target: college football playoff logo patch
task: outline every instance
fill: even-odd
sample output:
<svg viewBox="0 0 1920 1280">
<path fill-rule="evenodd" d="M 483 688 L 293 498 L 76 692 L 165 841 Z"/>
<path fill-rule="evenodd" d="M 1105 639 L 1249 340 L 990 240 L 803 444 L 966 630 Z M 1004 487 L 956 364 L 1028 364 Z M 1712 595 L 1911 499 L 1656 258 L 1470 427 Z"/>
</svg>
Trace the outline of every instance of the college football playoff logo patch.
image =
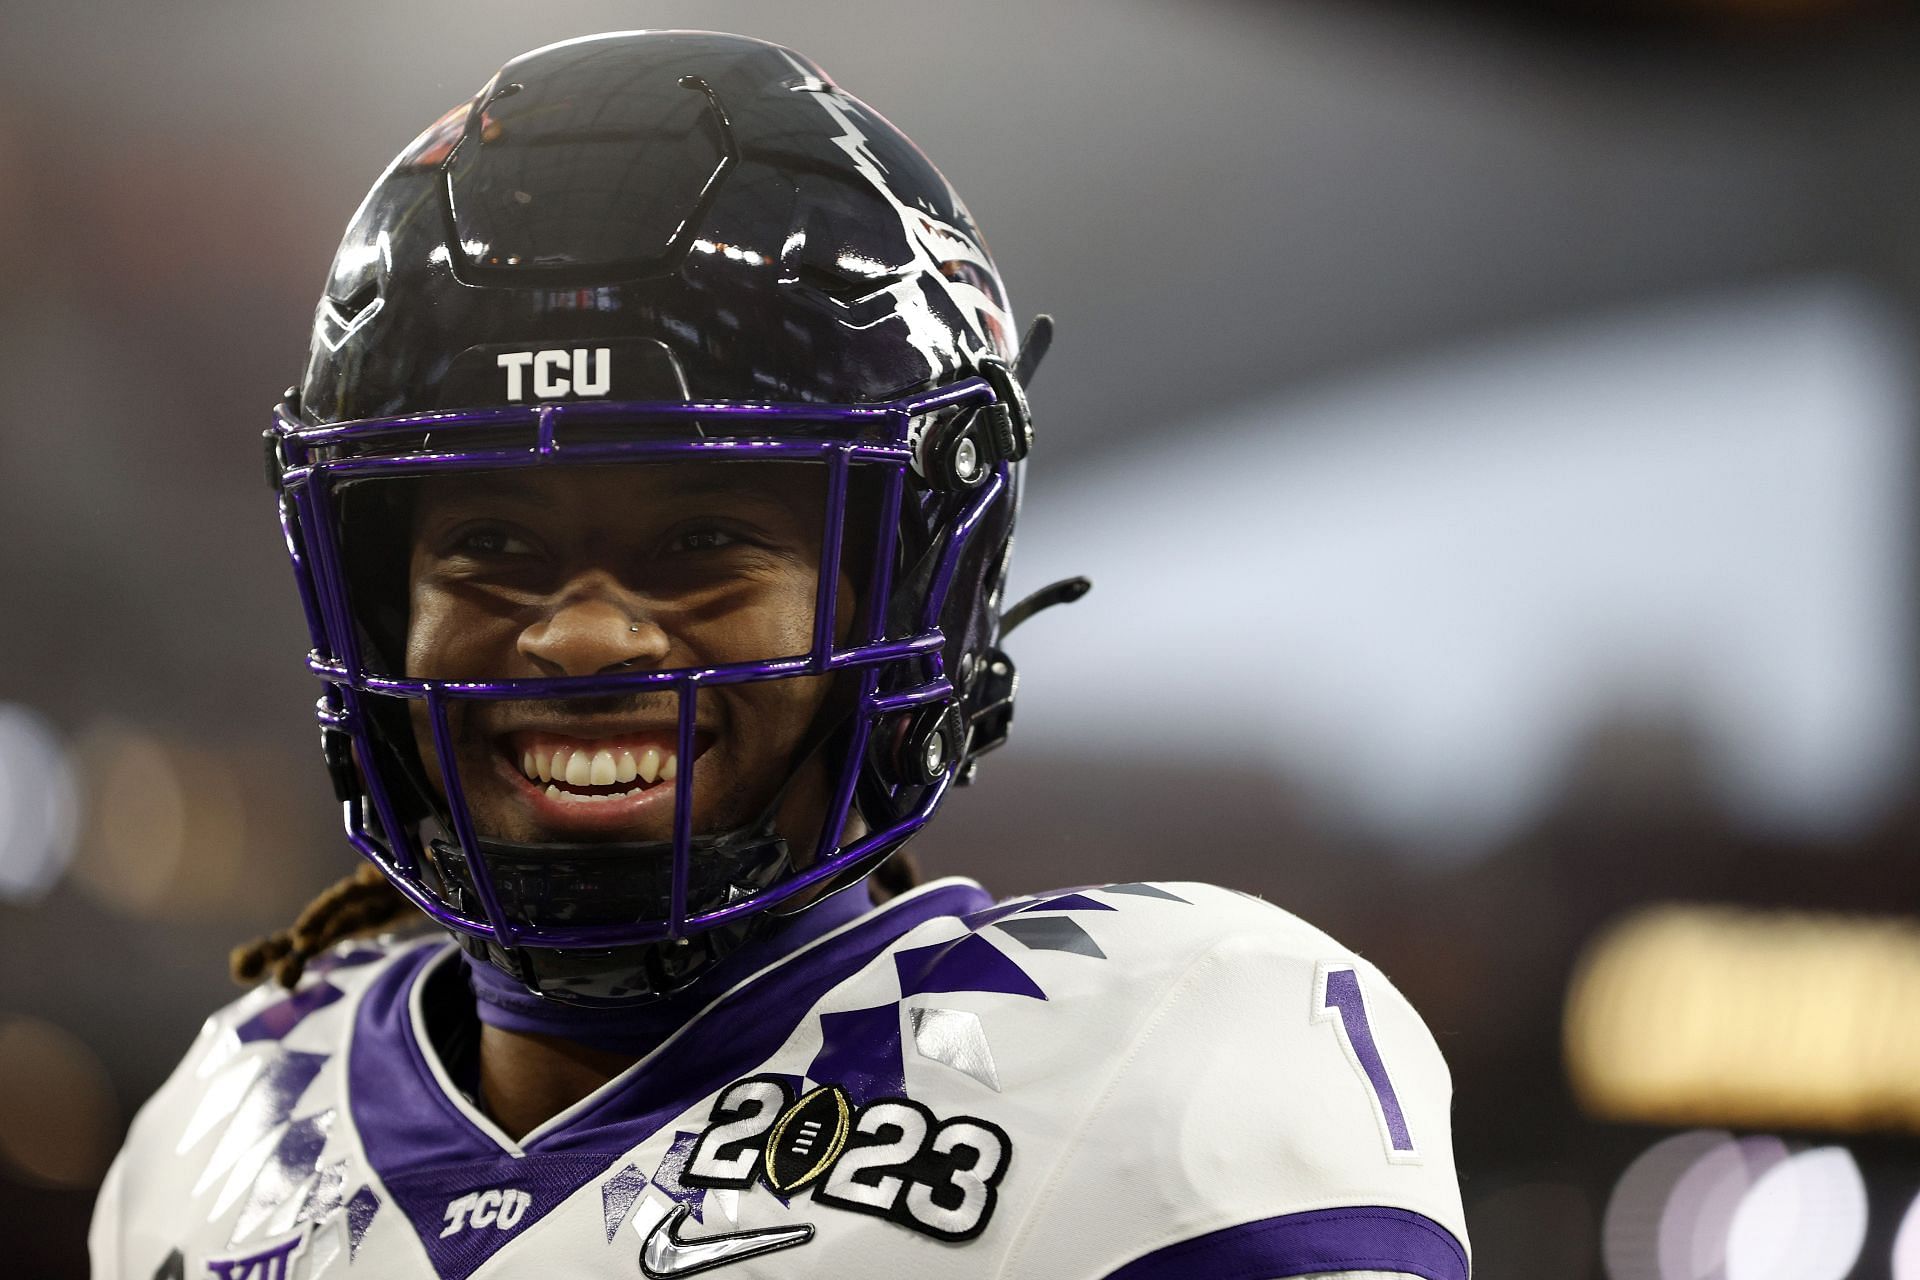
<svg viewBox="0 0 1920 1280">
<path fill-rule="evenodd" d="M 837 1085 L 825 1085 L 808 1092 L 781 1112 L 768 1133 L 764 1151 L 764 1177 L 771 1189 L 788 1196 L 815 1181 L 828 1170 L 847 1146 L 854 1112 L 845 1091 Z"/>
<path fill-rule="evenodd" d="M 785 1078 L 758 1076 L 736 1082 L 720 1093 L 680 1177 L 687 1186 L 743 1190 L 761 1181 L 784 1199 L 810 1188 L 817 1202 L 885 1218 L 938 1240 L 963 1241 L 979 1235 L 990 1221 L 1011 1155 L 1011 1141 L 1000 1127 L 970 1115 L 940 1119 L 924 1106 L 907 1098 L 877 1098 L 856 1109 L 842 1087 L 827 1083 L 795 1098 Z"/>
</svg>

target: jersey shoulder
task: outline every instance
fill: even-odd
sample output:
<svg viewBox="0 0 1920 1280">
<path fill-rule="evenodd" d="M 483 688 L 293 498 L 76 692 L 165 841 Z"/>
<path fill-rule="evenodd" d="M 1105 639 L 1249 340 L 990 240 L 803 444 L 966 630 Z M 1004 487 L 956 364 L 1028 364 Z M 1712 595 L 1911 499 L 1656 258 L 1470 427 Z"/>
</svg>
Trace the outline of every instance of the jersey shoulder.
<svg viewBox="0 0 1920 1280">
<path fill-rule="evenodd" d="M 1451 1079 L 1436 1042 L 1413 1007 L 1372 962 L 1301 918 L 1258 898 L 1204 883 L 1152 882 L 1088 887 L 1013 901 L 970 919 L 977 932 L 998 933 L 1046 1004 L 995 1013 L 1011 1066 L 1001 1087 L 1052 1115 L 1060 1143 L 1043 1185 L 1029 1187 L 1026 1212 L 1006 1256 L 1007 1274 L 1067 1274 L 1086 1265 L 1089 1242 L 1098 1241 L 1110 1270 L 1210 1238 L 1259 1229 L 1267 1243 L 1307 1232 L 1306 1256 L 1347 1259 L 1315 1270 L 1464 1269 L 1466 1236 L 1451 1152 Z"/>
<path fill-rule="evenodd" d="M 177 1252 L 193 1274 L 205 1273 L 205 1264 L 285 1237 L 337 1226 L 344 1242 L 356 1186 L 347 1185 L 351 1162 L 341 1155 L 353 1143 L 344 1107 L 344 1083 L 358 993 L 392 965 L 433 940 L 384 938 L 351 940 L 315 958 L 293 990 L 263 983 L 207 1018 L 180 1063 L 137 1114 L 96 1202 L 89 1241 L 95 1277 L 152 1276 Z M 364 1221 L 372 1204 L 365 1193 L 356 1210 Z"/>
<path fill-rule="evenodd" d="M 970 936 L 990 941 L 1014 964 L 999 976 L 1002 985 L 1054 1001 L 1056 991 L 1073 1003 L 1096 1001 L 1107 1020 L 1125 1018 L 1131 1009 L 1144 1017 L 1159 1008 L 1176 988 L 1211 989 L 1248 975 L 1260 981 L 1307 978 L 1318 992 L 1331 983 L 1336 1009 L 1352 985 L 1363 987 L 1361 999 L 1426 1032 L 1410 1005 L 1370 961 L 1304 919 L 1253 895 L 1202 882 L 1126 882 L 1056 890 L 1008 899 L 961 919 Z M 983 977 L 996 968 L 984 947 L 965 937 L 925 945 L 923 932 L 902 938 L 895 960 L 908 996 L 918 987 L 934 989 L 963 970 Z M 1221 1020 L 1213 1031 L 1216 1038 L 1261 1025 Z M 1349 970 L 1363 976 L 1353 979 L 1337 976 Z M 915 972 L 921 957 L 928 972 Z M 1311 1034 L 1296 1026 L 1293 1035 Z"/>
</svg>

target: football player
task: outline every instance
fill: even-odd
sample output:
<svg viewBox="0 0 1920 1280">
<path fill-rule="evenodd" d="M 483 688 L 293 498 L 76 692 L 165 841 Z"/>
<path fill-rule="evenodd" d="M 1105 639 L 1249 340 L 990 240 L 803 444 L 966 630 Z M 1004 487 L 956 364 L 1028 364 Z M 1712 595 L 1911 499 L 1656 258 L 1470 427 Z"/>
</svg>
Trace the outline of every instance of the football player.
<svg viewBox="0 0 1920 1280">
<path fill-rule="evenodd" d="M 363 866 L 282 933 L 236 953 L 239 976 L 271 979 L 208 1022 L 178 1071 L 140 1114 L 100 1196 L 90 1246 L 100 1280 L 318 1280 L 322 1277 L 1017 1277 L 1029 1280 L 1398 1276 L 1466 1280 L 1469 1260 L 1449 1142 L 1449 1078 L 1433 1038 L 1376 967 L 1298 919 L 1251 897 L 1193 882 L 1108 884 L 998 901 L 964 878 L 918 884 L 900 848 L 1007 735 L 1016 683 L 1004 639 L 1033 611 L 1085 591 L 1075 579 L 1007 608 L 1003 599 L 1021 469 L 1035 438 L 1024 392 L 1051 334 L 1043 317 L 1020 339 L 985 243 L 951 187 L 903 135 L 791 51 L 734 35 L 648 31 L 573 40 L 520 56 L 399 154 L 353 217 L 319 303 L 306 372 L 265 433 L 269 469 L 311 636 L 324 762 Z"/>
</svg>

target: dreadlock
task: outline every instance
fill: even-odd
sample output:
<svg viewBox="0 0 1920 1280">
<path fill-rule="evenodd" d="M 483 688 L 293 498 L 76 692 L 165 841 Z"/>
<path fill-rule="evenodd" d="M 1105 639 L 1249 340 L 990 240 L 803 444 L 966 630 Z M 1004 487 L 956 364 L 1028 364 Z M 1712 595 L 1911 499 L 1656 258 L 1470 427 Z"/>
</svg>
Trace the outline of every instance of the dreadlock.
<svg viewBox="0 0 1920 1280">
<path fill-rule="evenodd" d="M 287 990 L 296 986 L 309 960 L 341 941 L 386 927 L 415 909 L 372 863 L 365 863 L 320 893 L 304 908 L 292 926 L 237 947 L 230 954 L 230 973 L 237 983 L 252 986 L 271 968 L 273 980 Z M 894 852 L 869 878 L 869 894 L 876 905 L 903 894 L 922 883 L 922 873 L 911 855 L 905 849 Z"/>
<path fill-rule="evenodd" d="M 383 928 L 415 909 L 372 863 L 364 863 L 353 872 L 322 891 L 302 911 L 291 927 L 257 939 L 234 949 L 230 955 L 230 971 L 236 982 L 250 986 L 271 968 L 273 980 L 288 990 L 296 986 L 309 960 L 342 940 Z"/>
</svg>

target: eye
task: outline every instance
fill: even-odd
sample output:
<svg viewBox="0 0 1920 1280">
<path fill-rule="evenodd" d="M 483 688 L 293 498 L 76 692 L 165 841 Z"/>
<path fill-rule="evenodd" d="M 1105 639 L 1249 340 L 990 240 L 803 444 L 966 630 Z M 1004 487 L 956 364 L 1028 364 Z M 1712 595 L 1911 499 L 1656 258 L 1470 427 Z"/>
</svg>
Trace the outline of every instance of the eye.
<svg viewBox="0 0 1920 1280">
<path fill-rule="evenodd" d="M 738 544 L 742 539 L 727 530 L 712 526 L 697 526 L 677 531 L 669 540 L 667 549 L 671 552 L 695 552 L 721 550 Z"/>
<path fill-rule="evenodd" d="M 449 540 L 448 549 L 451 554 L 487 559 L 533 555 L 537 551 L 528 539 L 508 528 L 494 525 L 474 525 L 460 530 Z"/>
</svg>

